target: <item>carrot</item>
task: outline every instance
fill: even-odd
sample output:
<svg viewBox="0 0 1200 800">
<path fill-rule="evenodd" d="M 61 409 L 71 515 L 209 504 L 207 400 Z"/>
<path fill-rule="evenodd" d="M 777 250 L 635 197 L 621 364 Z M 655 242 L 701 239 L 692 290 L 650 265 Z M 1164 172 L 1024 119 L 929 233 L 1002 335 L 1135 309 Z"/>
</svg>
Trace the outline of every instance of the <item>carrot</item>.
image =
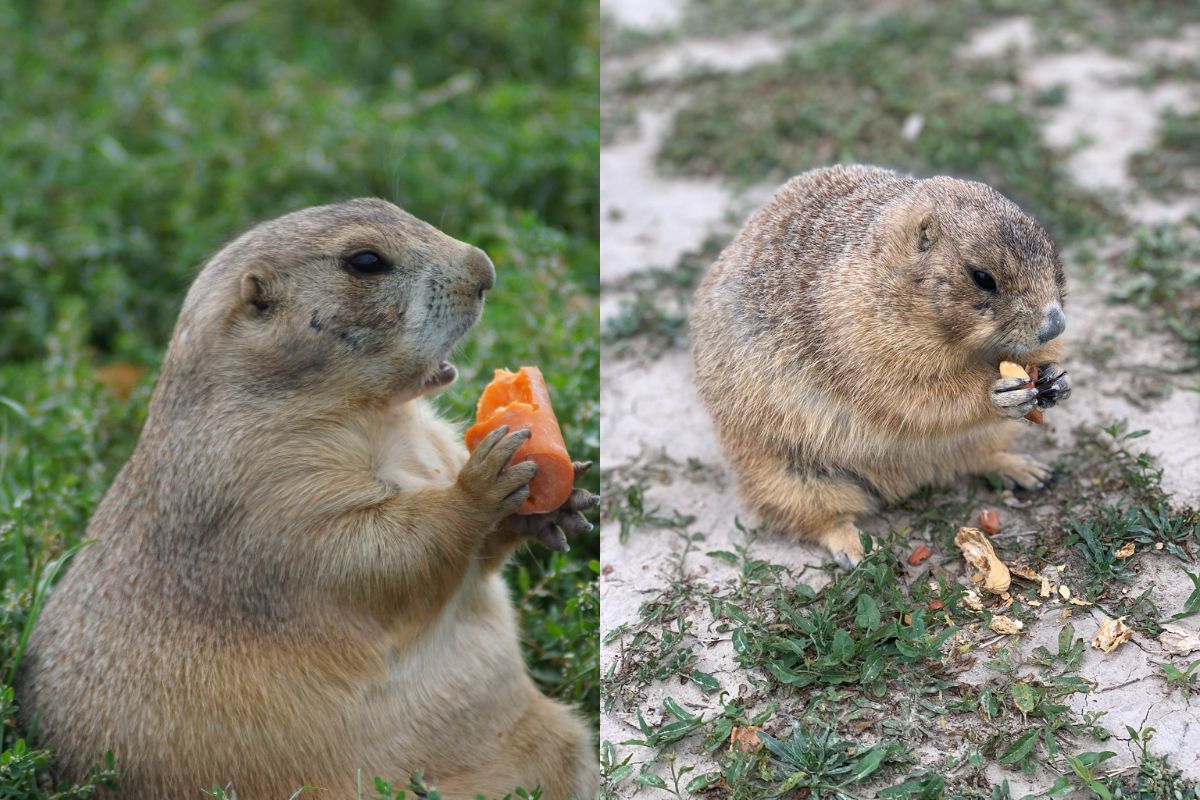
<svg viewBox="0 0 1200 800">
<path fill-rule="evenodd" d="M 526 366 L 514 373 L 505 369 L 496 370 L 492 382 L 486 386 L 477 404 L 476 414 L 477 422 L 466 431 L 466 445 L 471 452 L 491 431 L 506 424 L 511 432 L 528 428 L 533 434 L 515 453 L 510 463 L 532 460 L 538 464 L 537 474 L 531 482 L 529 499 L 517 510 L 519 514 L 547 513 L 557 509 L 569 498 L 574 482 L 574 469 L 553 410 L 544 378 L 538 368 Z"/>
<path fill-rule="evenodd" d="M 907 559 L 907 563 L 911 566 L 918 566 L 928 559 L 933 553 L 932 549 L 925 545 L 919 545 Z"/>
</svg>

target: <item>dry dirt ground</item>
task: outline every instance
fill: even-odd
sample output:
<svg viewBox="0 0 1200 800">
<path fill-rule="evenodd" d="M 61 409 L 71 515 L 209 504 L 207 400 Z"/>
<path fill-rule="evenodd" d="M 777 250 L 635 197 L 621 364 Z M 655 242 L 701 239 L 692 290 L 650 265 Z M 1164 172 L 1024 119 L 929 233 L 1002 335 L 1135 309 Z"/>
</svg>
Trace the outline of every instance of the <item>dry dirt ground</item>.
<svg viewBox="0 0 1200 800">
<path fill-rule="evenodd" d="M 753 521 L 739 504 L 713 432 L 692 386 L 690 358 L 684 347 L 608 349 L 602 377 L 602 459 L 607 491 L 616 491 L 637 474 L 645 485 L 645 504 L 696 516 L 690 530 L 706 532 L 706 541 L 679 562 L 684 540 L 672 531 L 634 525 L 622 543 L 620 521 L 610 513 L 602 524 L 602 629 L 607 632 L 637 620 L 640 605 L 685 573 L 713 589 L 735 583 L 737 567 L 703 555 L 708 550 L 731 550 L 746 541 L 733 520 Z M 662 85 L 625 110 L 630 118 L 601 146 L 603 317 L 617 314 L 632 275 L 652 267 L 669 267 L 713 233 L 729 235 L 775 185 L 734 189 L 717 180 L 662 177 L 654 156 L 671 115 L 686 99 L 686 87 L 674 88 L 672 81 L 695 67 L 733 71 L 783 56 L 789 45 L 766 34 L 736 35 L 723 39 L 690 39 L 676 33 L 656 45 L 604 60 L 602 80 L 607 91 L 635 70 Z M 1064 85 L 1066 101 L 1052 110 L 1042 134 L 1056 146 L 1079 145 L 1069 159 L 1077 183 L 1119 197 L 1131 218 L 1146 222 L 1175 221 L 1198 209 L 1196 202 L 1157 202 L 1141 193 L 1126 172 L 1126 156 L 1152 144 L 1158 112 L 1170 105 L 1183 109 L 1199 107 L 1196 84 L 1164 82 L 1148 86 L 1118 80 L 1136 73 L 1146 53 L 1200 53 L 1200 30 L 1183 30 L 1177 38 L 1147 42 L 1124 57 L 1085 47 L 1068 53 L 1039 53 L 1028 17 L 1013 17 L 981 31 L 960 47 L 963 60 L 1010 49 L 1020 54 L 1020 84 L 1029 91 Z M 1105 303 L 1106 277 L 1077 266 L 1067 252 L 1071 291 L 1067 340 L 1070 353 L 1094 352 L 1100 344 L 1120 354 L 1123 373 L 1104 367 L 1102 359 L 1069 359 L 1074 397 L 1048 414 L 1045 429 L 1028 429 L 1017 446 L 1025 451 L 1060 452 L 1079 423 L 1109 423 L 1122 419 L 1151 432 L 1130 444 L 1156 455 L 1163 469 L 1162 485 L 1181 505 L 1200 502 L 1200 394 L 1184 380 L 1162 379 L 1150 397 L 1130 387 L 1127 374 L 1152 374 L 1179 354 L 1166 337 L 1131 334 L 1122 319 L 1131 309 Z M 1109 656 L 1088 647 L 1079 672 L 1097 688 L 1070 701 L 1078 711 L 1105 711 L 1104 725 L 1123 736 L 1124 725 L 1156 727 L 1150 750 L 1164 754 L 1191 779 L 1200 779 L 1200 697 L 1165 692 L 1158 664 L 1172 659 L 1156 641 L 1141 634 Z M 651 725 L 661 721 L 664 697 L 672 696 L 693 713 L 716 712 L 719 697 L 674 681 L 643 688 L 637 702 L 617 702 L 602 718 L 601 738 L 632 765 L 657 758 L 654 749 L 618 744 L 638 737 L 638 710 Z M 733 697 L 747 688 L 727 631 L 719 632 L 697 611 L 698 669 L 713 675 Z M 1022 654 L 1056 639 L 1068 609 L 1078 634 L 1089 642 L 1104 613 L 1049 600 L 1019 638 Z M 617 26 L 653 35 L 678 25 L 683 2 L 604 1 L 601 8 Z M 754 556 L 790 567 L 816 588 L 829 578 L 818 567 L 824 554 L 814 546 L 762 535 L 750 547 Z M 1128 592 L 1154 585 L 1156 602 L 1168 612 L 1179 609 L 1190 589 L 1175 558 L 1152 554 Z M 1027 538 L 1044 520 L 1036 498 L 1024 508 L 1003 507 L 1006 537 Z M 991 767 L 988 778 L 1010 780 L 1014 796 L 1047 790 L 1055 776 L 1041 769 L 1032 776 Z M 685 739 L 671 750 L 677 764 L 696 764 L 702 772 L 711 760 Z M 602 675 L 620 665 L 627 642 L 620 636 L 604 645 Z M 673 793 L 628 781 L 618 796 L 669 797 Z M 887 512 L 866 525 L 874 534 L 904 523 L 904 513 Z M 1105 747 L 1118 753 L 1109 768 L 1132 764 L 1134 748 L 1110 741 Z M 1100 262 L 1129 243 L 1109 240 L 1092 243 Z M 982 683 L 989 674 L 981 659 L 959 679 Z M 1193 631 L 1200 626 L 1199 616 L 1181 621 Z M 652 771 L 667 775 L 659 757 Z"/>
</svg>

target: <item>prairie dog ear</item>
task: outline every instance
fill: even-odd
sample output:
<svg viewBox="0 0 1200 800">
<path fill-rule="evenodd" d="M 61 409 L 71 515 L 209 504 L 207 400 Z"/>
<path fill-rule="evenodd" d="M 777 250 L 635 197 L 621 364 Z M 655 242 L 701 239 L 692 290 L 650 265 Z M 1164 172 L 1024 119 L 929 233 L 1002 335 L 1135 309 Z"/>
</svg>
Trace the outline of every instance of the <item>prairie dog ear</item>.
<svg viewBox="0 0 1200 800">
<path fill-rule="evenodd" d="M 260 273 L 250 272 L 242 277 L 240 287 L 240 297 L 243 309 L 250 317 L 263 317 L 271 310 L 272 301 L 266 276 Z"/>
<path fill-rule="evenodd" d="M 918 252 L 926 252 L 939 237 L 939 226 L 932 210 L 925 208 L 916 210 L 910 217 L 907 232 L 909 241 L 913 242 Z"/>
</svg>

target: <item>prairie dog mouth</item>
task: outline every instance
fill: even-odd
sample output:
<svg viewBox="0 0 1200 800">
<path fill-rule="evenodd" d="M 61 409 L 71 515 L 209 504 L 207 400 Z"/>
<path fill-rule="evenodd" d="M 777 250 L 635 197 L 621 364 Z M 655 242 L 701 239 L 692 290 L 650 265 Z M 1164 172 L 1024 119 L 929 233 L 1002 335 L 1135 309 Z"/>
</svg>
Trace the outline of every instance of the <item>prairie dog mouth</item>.
<svg viewBox="0 0 1200 800">
<path fill-rule="evenodd" d="M 425 377 L 422 383 L 422 387 L 428 389 L 433 389 L 445 387 L 452 383 L 457 378 L 457 372 L 454 366 L 447 361 L 443 360 L 437 363 Z"/>
</svg>

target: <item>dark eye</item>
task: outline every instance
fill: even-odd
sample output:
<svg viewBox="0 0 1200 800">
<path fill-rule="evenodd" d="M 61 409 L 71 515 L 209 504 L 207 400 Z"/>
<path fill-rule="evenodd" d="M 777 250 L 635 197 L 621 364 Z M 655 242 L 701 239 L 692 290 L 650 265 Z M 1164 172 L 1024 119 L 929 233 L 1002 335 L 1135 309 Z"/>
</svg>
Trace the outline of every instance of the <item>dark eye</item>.
<svg viewBox="0 0 1200 800">
<path fill-rule="evenodd" d="M 352 273 L 363 275 L 372 275 L 390 271 L 393 267 L 388 261 L 378 254 L 372 251 L 364 251 L 355 254 L 345 259 L 344 264 L 345 268 Z"/>
<path fill-rule="evenodd" d="M 996 294 L 998 290 L 995 282 L 992 276 L 986 271 L 975 269 L 971 269 L 971 275 L 972 279 L 978 288 L 992 294 Z"/>
</svg>

